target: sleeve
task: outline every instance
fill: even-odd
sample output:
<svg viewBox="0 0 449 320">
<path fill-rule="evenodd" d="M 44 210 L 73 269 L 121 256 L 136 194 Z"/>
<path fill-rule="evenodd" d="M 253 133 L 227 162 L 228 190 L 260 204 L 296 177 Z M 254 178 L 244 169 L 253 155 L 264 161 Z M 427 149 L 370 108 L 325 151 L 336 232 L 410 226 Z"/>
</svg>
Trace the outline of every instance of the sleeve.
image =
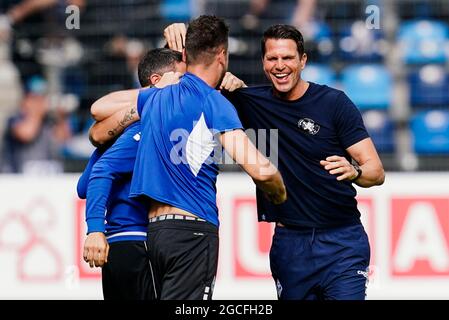
<svg viewBox="0 0 449 320">
<path fill-rule="evenodd" d="M 243 127 L 239 118 L 236 111 L 235 107 L 222 95 L 217 91 L 214 90 L 208 97 L 207 100 L 208 106 L 211 113 L 209 119 L 211 127 L 215 132 L 223 132 L 232 130 L 237 129 L 242 129 Z"/>
<path fill-rule="evenodd" d="M 366 129 L 360 112 L 358 109 L 345 93 L 341 93 L 337 98 L 337 102 L 335 114 L 335 122 L 338 138 L 340 142 L 344 149 L 346 149 L 356 143 L 364 139 L 370 137 Z"/>
<path fill-rule="evenodd" d="M 103 154 L 104 150 L 98 149 L 96 149 L 91 156 L 81 176 L 78 181 L 77 186 L 77 193 L 79 198 L 82 199 L 86 199 L 87 189 L 88 184 L 90 175 L 93 167 L 94 165 L 98 160 L 101 156 Z"/>
<path fill-rule="evenodd" d="M 137 133 L 133 130 L 128 130 L 105 152 L 93 167 L 91 172 L 87 189 L 86 216 L 86 221 L 88 229 L 86 233 L 97 232 L 105 232 L 105 214 L 113 184 L 113 182 L 119 178 L 124 174 L 133 172 L 138 143 L 133 137 Z"/>
<path fill-rule="evenodd" d="M 150 95 L 155 89 L 150 87 L 146 88 L 144 88 L 139 91 L 139 93 L 137 103 L 137 110 L 140 117 L 142 117 L 142 112 L 146 102 L 148 99 Z"/>
</svg>

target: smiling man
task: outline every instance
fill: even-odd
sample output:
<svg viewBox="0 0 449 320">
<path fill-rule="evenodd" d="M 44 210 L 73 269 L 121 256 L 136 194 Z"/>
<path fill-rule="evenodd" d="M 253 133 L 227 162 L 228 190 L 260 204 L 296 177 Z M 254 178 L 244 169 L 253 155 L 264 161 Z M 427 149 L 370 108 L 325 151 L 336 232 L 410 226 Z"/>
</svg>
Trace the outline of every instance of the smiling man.
<svg viewBox="0 0 449 320">
<path fill-rule="evenodd" d="M 261 41 L 262 58 L 264 72 L 272 85 L 242 88 L 224 95 L 235 105 L 244 128 L 261 129 L 278 129 L 279 141 L 277 153 L 279 166 L 289 193 L 289 199 L 281 205 L 270 204 L 258 191 L 257 198 L 259 220 L 277 223 L 270 253 L 270 266 L 280 299 L 365 299 L 366 271 L 369 265 L 370 251 L 368 239 L 360 220 L 360 213 L 357 208 L 356 193 L 353 183 L 364 188 L 384 183 L 384 173 L 382 164 L 365 128 L 359 111 L 344 92 L 325 86 L 301 80 L 301 73 L 307 62 L 302 35 L 295 27 L 287 25 L 274 25 L 266 30 Z"/>
</svg>

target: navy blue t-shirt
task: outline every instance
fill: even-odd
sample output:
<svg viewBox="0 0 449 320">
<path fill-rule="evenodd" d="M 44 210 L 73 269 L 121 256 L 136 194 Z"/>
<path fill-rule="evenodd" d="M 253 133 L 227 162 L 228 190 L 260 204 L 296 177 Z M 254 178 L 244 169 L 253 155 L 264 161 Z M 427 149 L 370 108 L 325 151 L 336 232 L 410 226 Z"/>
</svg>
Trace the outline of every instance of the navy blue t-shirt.
<svg viewBox="0 0 449 320">
<path fill-rule="evenodd" d="M 256 129 L 256 137 L 259 129 L 266 129 L 266 141 L 257 141 L 258 149 L 263 142 L 270 151 L 270 129 L 278 130 L 278 168 L 282 175 L 287 189 L 287 201 L 280 205 L 274 205 L 265 198 L 261 191 L 257 189 L 258 221 L 277 221 L 291 225 L 322 228 L 360 223 L 360 213 L 357 208 L 356 191 L 351 182 L 338 180 L 320 165 L 320 160 L 325 160 L 328 156 L 337 155 L 351 159 L 346 149 L 356 143 L 369 137 L 358 109 L 343 92 L 326 86 L 312 83 L 302 97 L 293 101 L 282 100 L 273 95 L 272 86 L 262 86 L 243 88 L 225 95 L 235 106 L 245 129 Z"/>
</svg>

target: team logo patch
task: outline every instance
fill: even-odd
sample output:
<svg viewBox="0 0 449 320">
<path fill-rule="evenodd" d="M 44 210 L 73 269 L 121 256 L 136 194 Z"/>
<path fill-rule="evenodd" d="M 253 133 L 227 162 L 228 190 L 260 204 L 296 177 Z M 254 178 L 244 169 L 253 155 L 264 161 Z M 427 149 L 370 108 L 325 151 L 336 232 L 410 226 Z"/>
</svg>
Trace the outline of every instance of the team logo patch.
<svg viewBox="0 0 449 320">
<path fill-rule="evenodd" d="M 298 121 L 298 127 L 303 131 L 307 133 L 312 135 L 316 135 L 319 131 L 320 130 L 320 126 L 317 124 L 311 119 L 307 118 L 303 118 Z"/>
</svg>

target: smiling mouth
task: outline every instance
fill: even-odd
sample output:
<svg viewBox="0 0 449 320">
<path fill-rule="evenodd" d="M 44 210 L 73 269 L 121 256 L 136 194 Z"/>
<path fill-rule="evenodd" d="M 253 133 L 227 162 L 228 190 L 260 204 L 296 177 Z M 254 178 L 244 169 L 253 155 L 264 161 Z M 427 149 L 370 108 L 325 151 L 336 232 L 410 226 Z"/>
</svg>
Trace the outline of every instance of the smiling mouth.
<svg viewBox="0 0 449 320">
<path fill-rule="evenodd" d="M 282 81 L 286 81 L 289 75 L 289 73 L 275 73 L 277 74 L 272 73 L 272 74 L 277 80 Z"/>
</svg>

